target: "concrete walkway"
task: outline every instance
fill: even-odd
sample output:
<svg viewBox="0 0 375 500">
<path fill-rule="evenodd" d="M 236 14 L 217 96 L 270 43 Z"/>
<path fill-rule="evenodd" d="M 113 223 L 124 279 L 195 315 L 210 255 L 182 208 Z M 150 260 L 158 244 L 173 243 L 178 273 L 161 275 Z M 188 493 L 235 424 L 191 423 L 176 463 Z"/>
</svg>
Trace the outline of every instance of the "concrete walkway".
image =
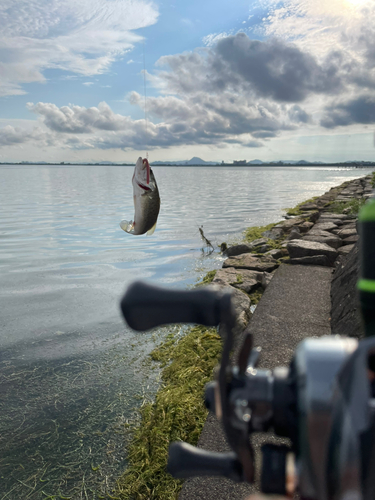
<svg viewBox="0 0 375 500">
<path fill-rule="evenodd" d="M 331 304 L 330 295 L 332 268 L 315 266 L 283 265 L 279 267 L 264 294 L 247 328 L 254 335 L 255 345 L 263 347 L 260 366 L 268 368 L 288 365 L 298 343 L 306 337 L 314 337 L 331 334 L 330 317 Z M 255 489 L 249 485 L 235 483 L 223 478 L 195 478 L 185 481 L 178 500 L 242 500 Z M 228 451 L 228 446 L 225 441 L 220 425 L 214 416 L 210 414 L 203 429 L 198 446 L 211 451 Z M 260 444 L 265 441 L 263 435 L 257 435 L 252 438 L 255 449 L 259 451 Z M 259 463 L 259 452 L 257 456 Z"/>
</svg>

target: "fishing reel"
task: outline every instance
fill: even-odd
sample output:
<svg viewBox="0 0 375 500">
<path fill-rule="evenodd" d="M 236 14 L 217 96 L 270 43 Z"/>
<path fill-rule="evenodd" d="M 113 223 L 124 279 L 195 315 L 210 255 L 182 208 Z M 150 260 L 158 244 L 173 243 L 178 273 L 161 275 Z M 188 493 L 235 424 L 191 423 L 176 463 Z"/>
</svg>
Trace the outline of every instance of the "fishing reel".
<svg viewBox="0 0 375 500">
<path fill-rule="evenodd" d="M 297 348 L 290 366 L 271 370 L 257 368 L 260 352 L 260 348 L 254 348 L 252 335 L 246 335 L 236 364 L 231 367 L 230 356 L 233 344 L 232 330 L 236 321 L 231 306 L 231 294 L 214 287 L 190 291 L 169 290 L 136 282 L 129 287 L 121 303 L 122 312 L 129 326 L 135 330 L 142 331 L 170 323 L 197 323 L 211 327 L 221 325 L 226 331 L 221 363 L 215 381 L 207 384 L 205 398 L 207 407 L 214 412 L 223 425 L 227 440 L 233 451 L 229 453 L 212 453 L 182 442 L 170 444 L 168 470 L 176 479 L 198 476 L 224 476 L 233 480 L 253 483 L 255 478 L 254 452 L 250 440 L 251 433 L 272 431 L 278 436 L 289 438 L 290 446 L 265 443 L 262 447 L 261 489 L 264 493 L 293 494 L 293 482 L 301 499 L 316 500 L 375 500 L 375 402 L 373 384 L 375 377 L 375 338 L 371 337 L 359 342 L 355 339 L 332 336 L 304 340 Z M 287 464 L 291 464 L 294 460 L 294 469 L 287 474 Z"/>
</svg>

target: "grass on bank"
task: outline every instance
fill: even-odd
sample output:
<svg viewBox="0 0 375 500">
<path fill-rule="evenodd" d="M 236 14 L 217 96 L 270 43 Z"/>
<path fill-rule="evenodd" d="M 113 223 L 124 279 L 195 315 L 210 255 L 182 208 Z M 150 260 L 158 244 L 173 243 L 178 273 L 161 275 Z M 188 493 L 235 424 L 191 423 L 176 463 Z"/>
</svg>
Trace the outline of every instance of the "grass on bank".
<svg viewBox="0 0 375 500">
<path fill-rule="evenodd" d="M 141 424 L 135 431 L 128 450 L 128 468 L 118 482 L 118 489 L 114 497 L 125 500 L 169 500 L 176 499 L 182 485 L 182 481 L 176 480 L 166 472 L 169 442 L 180 440 L 196 445 L 208 413 L 203 402 L 205 384 L 211 380 L 214 367 L 218 364 L 222 348 L 221 339 L 214 328 L 208 329 L 201 326 L 196 326 L 189 329 L 186 335 L 180 338 L 172 335 L 150 354 L 152 359 L 162 364 L 162 385 L 156 395 L 155 401 L 145 403 L 141 408 Z"/>
<path fill-rule="evenodd" d="M 337 201 L 333 202 L 330 206 L 330 212 L 334 213 L 338 213 L 340 214 L 344 212 L 348 215 L 357 215 L 367 200 L 364 198 L 356 199 L 358 198 L 353 198 L 347 201 Z"/>
<path fill-rule="evenodd" d="M 286 208 L 282 209 L 285 210 L 287 215 L 293 216 L 297 216 L 303 214 L 301 213 L 305 213 L 299 208 L 302 206 L 308 203 L 312 203 L 317 199 L 320 197 L 316 196 L 315 196 L 296 205 L 295 207 L 291 208 Z"/>
</svg>

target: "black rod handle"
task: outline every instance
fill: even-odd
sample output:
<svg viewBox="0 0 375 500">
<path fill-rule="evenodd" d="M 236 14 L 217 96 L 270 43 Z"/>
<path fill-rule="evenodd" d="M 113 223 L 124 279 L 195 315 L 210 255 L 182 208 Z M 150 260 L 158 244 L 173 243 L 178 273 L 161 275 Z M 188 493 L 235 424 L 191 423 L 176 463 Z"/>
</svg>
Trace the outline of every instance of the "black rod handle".
<svg viewBox="0 0 375 500">
<path fill-rule="evenodd" d="M 223 476 L 238 482 L 243 481 L 242 468 L 241 464 L 237 458 L 235 453 L 219 453 L 211 452 L 195 447 L 183 442 L 172 442 L 169 448 L 169 454 L 167 470 L 174 478 L 182 479 L 190 477 L 205 476 Z"/>
<path fill-rule="evenodd" d="M 216 326 L 220 323 L 223 294 L 220 290 L 216 290 L 212 288 L 199 289 L 187 291 L 173 290 L 159 287 L 141 282 L 133 282 L 128 288 L 121 302 L 121 307 L 122 313 L 126 321 L 131 328 L 138 331 L 144 331 L 160 325 L 175 323 L 196 323 L 208 326 Z"/>
</svg>

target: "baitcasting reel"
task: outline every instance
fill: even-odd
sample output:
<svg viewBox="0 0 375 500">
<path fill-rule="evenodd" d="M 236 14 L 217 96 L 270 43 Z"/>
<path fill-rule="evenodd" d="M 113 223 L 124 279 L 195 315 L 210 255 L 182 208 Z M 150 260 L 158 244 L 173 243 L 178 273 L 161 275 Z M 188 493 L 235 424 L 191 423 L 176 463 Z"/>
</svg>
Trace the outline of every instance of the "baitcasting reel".
<svg viewBox="0 0 375 500">
<path fill-rule="evenodd" d="M 264 493 L 292 494 L 287 487 L 286 465 L 289 453 L 295 456 L 297 491 L 304 500 L 344 499 L 373 500 L 375 496 L 375 433 L 374 418 L 375 402 L 372 385 L 375 373 L 372 369 L 372 355 L 375 351 L 375 337 L 360 341 L 332 336 L 305 340 L 299 345 L 289 368 L 278 368 L 271 370 L 257 368 L 260 350 L 254 349 L 251 334 L 245 338 L 236 366 L 230 367 L 234 318 L 231 308 L 231 295 L 211 287 L 192 291 L 172 291 L 137 282 L 130 286 L 121 303 L 122 312 L 129 326 L 139 331 L 170 323 L 197 323 L 209 326 L 225 325 L 226 334 L 221 364 L 216 380 L 206 387 L 206 404 L 222 422 L 228 442 L 234 452 L 228 453 L 211 453 L 181 442 L 171 443 L 168 470 L 174 477 L 183 478 L 198 476 L 224 476 L 236 481 L 253 482 L 255 472 L 253 451 L 249 438 L 250 433 L 273 431 L 276 435 L 290 438 L 291 446 L 268 444 L 262 446 L 263 458 L 261 488 Z"/>
</svg>

